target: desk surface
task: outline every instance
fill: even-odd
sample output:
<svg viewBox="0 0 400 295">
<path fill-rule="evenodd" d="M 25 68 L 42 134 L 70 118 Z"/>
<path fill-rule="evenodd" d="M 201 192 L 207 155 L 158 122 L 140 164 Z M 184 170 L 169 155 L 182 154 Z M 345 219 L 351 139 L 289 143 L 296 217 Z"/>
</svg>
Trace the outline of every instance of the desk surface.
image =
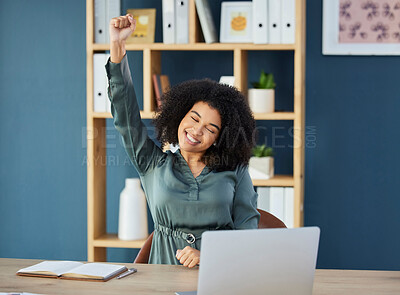
<svg viewBox="0 0 400 295">
<path fill-rule="evenodd" d="M 116 294 L 126 292 L 133 294 L 172 294 L 176 291 L 194 291 L 197 287 L 198 268 L 190 269 L 180 266 L 135 264 L 123 264 L 129 267 L 135 266 L 139 272 L 120 280 L 114 279 L 107 282 L 89 282 L 42 278 L 22 277 L 14 274 L 20 269 L 41 262 L 41 260 L 11 259 L 0 259 L 0 292 L 27 292 L 44 294 Z M 346 270 L 316 270 L 313 294 L 317 295 L 321 294 L 344 295 L 400 294 L 400 271 L 368 271 Z"/>
</svg>

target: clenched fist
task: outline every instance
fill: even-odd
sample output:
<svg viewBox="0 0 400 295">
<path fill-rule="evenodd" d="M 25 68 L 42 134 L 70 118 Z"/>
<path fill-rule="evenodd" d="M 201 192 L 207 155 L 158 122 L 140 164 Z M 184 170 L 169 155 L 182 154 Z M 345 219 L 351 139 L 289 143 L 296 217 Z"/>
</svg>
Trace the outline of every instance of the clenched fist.
<svg viewBox="0 0 400 295">
<path fill-rule="evenodd" d="M 198 264 L 200 263 L 200 251 L 189 246 L 186 246 L 183 250 L 178 249 L 176 253 L 176 257 L 180 262 L 183 266 L 187 267 L 192 268 Z"/>
<path fill-rule="evenodd" d="M 111 19 L 109 26 L 110 36 L 110 42 L 121 42 L 126 40 L 134 31 L 136 27 L 136 21 L 133 17 L 132 15 L 128 14 L 125 16 L 121 16 Z"/>
</svg>

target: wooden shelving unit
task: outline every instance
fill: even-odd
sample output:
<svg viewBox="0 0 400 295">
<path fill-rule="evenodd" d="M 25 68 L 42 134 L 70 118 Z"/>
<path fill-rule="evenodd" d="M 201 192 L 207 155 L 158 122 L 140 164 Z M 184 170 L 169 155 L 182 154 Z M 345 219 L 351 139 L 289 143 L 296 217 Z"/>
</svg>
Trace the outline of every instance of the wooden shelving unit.
<svg viewBox="0 0 400 295">
<path fill-rule="evenodd" d="M 126 46 L 128 51 L 141 51 L 143 55 L 143 109 L 140 114 L 144 120 L 153 118 L 155 107 L 155 102 L 152 84 L 152 73 L 161 74 L 161 51 L 233 51 L 233 65 L 235 80 L 235 86 L 246 95 L 248 82 L 247 71 L 247 51 L 294 51 L 294 112 L 280 112 L 255 114 L 255 120 L 293 120 L 293 175 L 279 175 L 267 180 L 254 180 L 253 185 L 258 186 L 285 186 L 294 187 L 295 203 L 294 219 L 296 228 L 303 225 L 304 174 L 305 100 L 305 0 L 296 0 L 296 44 L 267 44 L 263 45 L 249 44 L 207 44 L 200 42 L 200 28 L 194 4 L 194 0 L 190 0 L 190 11 L 189 44 L 165 44 L 161 43 L 145 44 L 130 44 Z M 116 234 L 106 233 L 106 167 L 101 159 L 106 159 L 106 141 L 105 126 L 107 118 L 112 118 L 110 113 L 93 113 L 93 53 L 109 51 L 109 44 L 94 44 L 94 0 L 87 0 L 87 156 L 88 245 L 88 261 L 105 261 L 107 247 L 126 248 L 141 248 L 145 241 L 122 241 L 118 239 Z"/>
</svg>

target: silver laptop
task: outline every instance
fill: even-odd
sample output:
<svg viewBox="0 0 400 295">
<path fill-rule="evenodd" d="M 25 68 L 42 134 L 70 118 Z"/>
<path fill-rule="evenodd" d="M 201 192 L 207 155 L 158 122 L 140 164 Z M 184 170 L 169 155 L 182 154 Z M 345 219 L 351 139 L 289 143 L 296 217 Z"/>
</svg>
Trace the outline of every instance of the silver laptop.
<svg viewBox="0 0 400 295">
<path fill-rule="evenodd" d="M 318 249 L 320 231 L 318 227 L 306 227 L 291 229 L 270 229 L 223 231 L 214 231 L 206 232 L 202 235 L 201 258 L 197 291 L 187 292 L 178 292 L 175 294 L 184 295 L 194 294 L 201 295 L 208 295 L 261 294 L 308 295 L 312 294 L 313 283 Z"/>
</svg>

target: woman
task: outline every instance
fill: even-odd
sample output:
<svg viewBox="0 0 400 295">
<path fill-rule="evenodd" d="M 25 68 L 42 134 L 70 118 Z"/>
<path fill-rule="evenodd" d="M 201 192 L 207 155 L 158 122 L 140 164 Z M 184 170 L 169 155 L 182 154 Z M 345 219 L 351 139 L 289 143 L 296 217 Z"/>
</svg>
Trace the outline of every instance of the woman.
<svg viewBox="0 0 400 295">
<path fill-rule="evenodd" d="M 130 14 L 110 20 L 110 59 L 106 66 L 109 83 L 109 96 L 111 101 L 115 127 L 122 135 L 125 148 L 140 176 L 154 222 L 155 230 L 150 254 L 149 263 L 166 264 L 182 264 L 190 268 L 200 263 L 201 234 L 207 230 L 257 228 L 259 217 L 256 207 L 257 197 L 247 170 L 247 166 L 252 145 L 252 139 L 255 123 L 250 111 L 241 93 L 232 87 L 226 86 L 207 80 L 195 80 L 182 83 L 172 88 L 163 98 L 163 105 L 154 120 L 154 124 L 158 132 L 158 140 L 164 145 L 168 143 L 179 144 L 179 149 L 176 153 L 164 152 L 148 137 L 146 128 L 141 120 L 125 50 L 125 40 L 135 29 L 135 21 Z"/>
</svg>

